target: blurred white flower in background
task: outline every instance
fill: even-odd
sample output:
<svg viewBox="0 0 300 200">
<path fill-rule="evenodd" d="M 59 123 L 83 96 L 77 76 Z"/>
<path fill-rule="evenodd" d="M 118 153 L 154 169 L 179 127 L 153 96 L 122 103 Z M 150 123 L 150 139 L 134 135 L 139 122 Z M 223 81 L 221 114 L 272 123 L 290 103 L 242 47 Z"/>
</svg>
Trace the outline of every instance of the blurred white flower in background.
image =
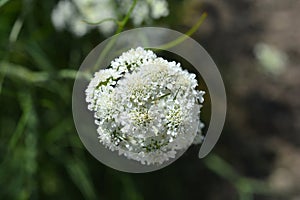
<svg viewBox="0 0 300 200">
<path fill-rule="evenodd" d="M 159 19 L 159 18 L 168 16 L 169 13 L 168 4 L 166 0 L 142 0 L 138 1 L 136 6 L 132 13 L 131 17 L 133 24 L 137 26 L 142 24 L 143 22 L 147 22 L 151 20 L 152 19 Z M 133 1 L 134 0 L 119 0 L 122 9 L 121 10 L 122 13 L 127 13 Z"/>
<path fill-rule="evenodd" d="M 265 72 L 267 72 L 273 75 L 278 75 L 284 72 L 285 69 L 288 61 L 288 57 L 286 53 L 283 51 L 279 49 L 274 46 L 264 43 L 259 43 L 255 45 L 254 49 L 254 53 L 256 58 Z"/>
<path fill-rule="evenodd" d="M 160 19 L 158 18 L 168 16 L 169 12 L 168 8 L 168 4 L 167 1 L 163 0 L 152 0 L 152 1 L 150 0 L 151 4 L 151 14 L 152 18 L 156 19 Z"/>
<path fill-rule="evenodd" d="M 112 18 L 116 17 L 114 6 L 111 2 L 111 0 L 73 0 L 75 3 L 80 13 L 81 19 L 82 20 L 83 19 L 88 22 L 98 22 L 106 18 Z M 97 26 L 101 33 L 107 34 L 112 32 L 114 28 L 115 23 L 111 21 L 107 21 L 107 22 L 97 25 Z M 85 25 L 89 27 L 89 29 L 93 28 L 93 26 L 89 25 L 84 22 Z"/>
<path fill-rule="evenodd" d="M 74 18 L 75 12 L 76 14 L 76 9 L 74 5 L 70 1 L 64 0 L 63 1 L 59 1 L 55 8 L 52 12 L 51 18 L 53 23 L 58 30 L 61 30 L 70 25 L 69 23 L 70 19 Z"/>
<path fill-rule="evenodd" d="M 203 96 L 205 92 L 196 90 L 197 82 L 195 74 L 192 74 L 181 68 L 180 63 L 170 62 L 159 57 L 151 51 L 140 48 L 130 50 L 114 60 L 109 68 L 96 72 L 89 84 L 86 90 L 86 100 L 88 103 L 88 109 L 94 112 L 95 122 L 98 126 L 97 130 L 100 142 L 112 151 L 118 151 L 119 154 L 140 162 L 143 164 L 160 164 L 176 156 L 177 151 L 186 149 L 194 142 L 200 142 L 202 137 L 201 130 L 204 126 L 200 119 L 200 109 L 204 100 Z"/>
<path fill-rule="evenodd" d="M 90 25 L 84 21 L 92 23 L 96 23 L 104 19 L 113 18 L 117 20 L 120 16 L 124 16 L 128 11 L 132 5 L 133 0 L 119 0 L 115 1 L 107 0 L 60 0 L 52 11 L 51 18 L 55 28 L 60 31 L 61 30 L 66 29 L 70 30 L 73 34 L 79 37 L 85 35 L 89 31 L 94 28 L 98 28 L 100 32 L 106 35 L 112 33 L 115 28 L 116 28 L 116 24 L 112 21 L 106 21 L 98 25 Z M 147 23 L 151 22 L 151 19 L 158 19 L 167 16 L 169 13 L 167 0 L 139 0 L 137 4 L 130 17 L 134 25 L 138 26 L 145 22 Z"/>
</svg>

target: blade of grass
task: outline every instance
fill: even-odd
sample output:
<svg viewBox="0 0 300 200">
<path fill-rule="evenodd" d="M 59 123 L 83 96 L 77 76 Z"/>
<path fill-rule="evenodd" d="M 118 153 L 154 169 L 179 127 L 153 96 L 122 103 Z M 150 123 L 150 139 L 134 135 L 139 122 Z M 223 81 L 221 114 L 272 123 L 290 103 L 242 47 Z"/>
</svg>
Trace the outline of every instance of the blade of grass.
<svg viewBox="0 0 300 200">
<path fill-rule="evenodd" d="M 1 0 L 0 3 L 0 8 L 10 1 L 11 0 Z"/>
<path fill-rule="evenodd" d="M 23 17 L 19 16 L 16 21 L 15 21 L 9 36 L 8 47 L 8 49 L 5 54 L 0 63 L 1 67 L 5 61 L 8 60 L 9 54 L 11 50 L 11 46 L 16 42 L 19 35 L 22 27 L 23 25 Z M 4 65 L 2 70 L 4 71 L 0 74 L 0 93 L 1 95 L 2 87 L 6 74 L 7 70 L 7 66 L 5 65 Z M 4 1 L 0 2 L 0 7 L 6 2 L 9 2 L 7 1 Z M 3 2 L 4 2 L 2 5 L 1 4 Z"/>
<path fill-rule="evenodd" d="M 8 76 L 13 79 L 15 78 L 20 79 L 27 82 L 41 82 L 49 80 L 49 74 L 46 72 L 34 72 L 30 70 L 25 67 L 11 63 L 6 62 L 2 62 L 2 67 L 0 67 L 0 74 L 4 74 L 5 72 L 6 76 Z M 5 70 L 4 68 L 6 68 L 6 72 Z"/>
<path fill-rule="evenodd" d="M 90 177 L 86 166 L 81 160 L 74 158 L 75 159 L 71 159 L 66 162 L 66 168 L 71 178 L 81 192 L 85 199 L 92 200 L 92 199 L 96 199 L 96 194 Z"/>
<path fill-rule="evenodd" d="M 11 63 L 6 62 L 2 62 L 0 69 L 0 75 L 4 74 L 4 73 L 12 79 L 18 79 L 27 82 L 32 83 L 50 81 L 54 80 L 67 78 L 68 79 L 75 79 L 78 75 L 78 78 L 83 78 L 88 80 L 91 78 L 91 74 L 87 72 L 78 72 L 75 70 L 62 70 L 55 72 L 50 73 L 52 72 L 41 71 L 35 72 L 28 69 L 26 67 Z"/>
<path fill-rule="evenodd" d="M 71 122 L 70 118 L 67 118 L 63 119 L 58 123 L 53 126 L 44 136 L 45 145 L 50 147 L 50 146 L 54 145 L 55 142 L 60 140 L 64 135 L 66 132 L 70 131 L 70 127 L 67 125 L 71 123 Z"/>
<path fill-rule="evenodd" d="M 16 42 L 19 35 L 22 27 L 23 25 L 23 17 L 18 17 L 18 18 L 15 22 L 10 33 L 9 38 L 9 43 L 11 44 Z"/>
<path fill-rule="evenodd" d="M 30 112 L 28 121 L 26 127 L 24 131 L 24 143 L 25 147 L 24 156 L 25 160 L 24 162 L 25 182 L 25 186 L 24 188 L 26 192 L 29 196 L 31 198 L 36 198 L 37 196 L 37 188 L 38 186 L 36 178 L 36 173 L 38 169 L 37 158 L 37 148 L 38 138 L 37 125 L 39 124 L 37 115 L 34 106 L 33 98 L 31 93 L 27 88 L 23 88 L 19 93 L 20 94 L 18 97 L 20 104 L 23 108 L 23 110 L 27 110 Z M 27 104 L 23 103 L 25 98 L 27 98 Z"/>
<path fill-rule="evenodd" d="M 238 174 L 232 166 L 218 156 L 213 154 L 204 159 L 204 163 L 209 169 L 230 182 L 236 189 L 240 196 L 240 200 L 250 200 L 253 198 L 253 194 L 269 194 L 270 192 L 267 185 L 263 182 L 249 178 L 247 178 Z"/>
<path fill-rule="evenodd" d="M 13 133 L 11 138 L 9 142 L 8 149 L 10 151 L 12 151 L 15 147 L 25 129 L 26 126 L 29 121 L 31 115 L 32 103 L 31 98 L 29 94 L 20 94 L 19 97 L 19 99 L 23 99 L 20 102 L 23 113 L 17 125 L 15 132 Z"/>
<path fill-rule="evenodd" d="M 25 50 L 26 50 L 27 54 L 28 53 L 35 63 L 38 68 L 42 70 L 51 71 L 53 71 L 55 68 L 47 57 L 45 53 L 42 49 L 36 42 L 32 41 L 28 43 L 27 42 Z"/>
<path fill-rule="evenodd" d="M 89 80 L 93 77 L 92 76 L 91 74 L 86 72 L 86 73 L 74 70 L 70 70 L 66 69 L 64 70 L 62 70 L 58 72 L 58 76 L 61 78 L 75 79 L 77 76 L 77 78 L 81 78 Z"/>
<path fill-rule="evenodd" d="M 139 193 L 137 188 L 132 179 L 129 175 L 125 174 L 121 176 L 121 181 L 124 187 L 122 197 L 123 195 L 124 199 L 137 200 L 143 200 L 143 198 L 141 194 Z"/>
</svg>

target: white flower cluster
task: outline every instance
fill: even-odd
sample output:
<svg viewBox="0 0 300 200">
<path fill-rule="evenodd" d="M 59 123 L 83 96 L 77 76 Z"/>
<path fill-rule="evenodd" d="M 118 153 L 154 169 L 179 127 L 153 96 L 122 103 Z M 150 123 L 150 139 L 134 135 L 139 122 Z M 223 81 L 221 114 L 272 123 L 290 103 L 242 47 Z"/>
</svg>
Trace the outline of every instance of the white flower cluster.
<svg viewBox="0 0 300 200">
<path fill-rule="evenodd" d="M 168 16 L 169 12 L 168 8 L 168 4 L 166 0 L 142 0 L 138 1 L 136 6 L 131 16 L 130 16 L 134 25 L 140 25 L 144 22 L 146 21 L 150 21 L 152 19 L 159 19 L 159 18 Z M 122 13 L 127 13 L 133 1 L 134 0 L 119 0 L 122 9 L 121 10 Z"/>
<path fill-rule="evenodd" d="M 117 0 L 116 2 L 109 0 L 61 0 L 55 7 L 52 12 L 51 18 L 54 25 L 57 30 L 68 29 L 77 36 L 82 36 L 84 35 L 93 28 L 97 28 L 101 33 L 108 34 L 112 32 L 115 28 L 115 24 L 111 21 L 107 21 L 95 26 L 90 25 L 83 21 L 86 21 L 95 23 L 108 18 L 113 18 L 117 19 L 119 14 L 124 15 L 127 13 L 133 2 L 133 0 Z M 131 16 L 132 21 L 134 25 L 139 25 L 145 21 L 149 21 L 151 19 L 158 19 L 165 16 L 169 15 L 168 4 L 166 0 L 139 0 Z"/>
<path fill-rule="evenodd" d="M 88 103 L 88 109 L 94 112 L 95 122 L 98 126 L 99 141 L 112 151 L 118 150 L 119 154 L 134 160 L 139 161 L 143 164 L 161 164 L 171 158 L 174 158 L 177 151 L 188 148 L 193 142 L 198 130 L 198 134 L 201 134 L 201 128 L 203 125 L 200 121 L 200 109 L 203 102 L 204 91 L 200 91 L 196 90 L 197 83 L 196 76 L 182 69 L 179 63 L 168 61 L 156 56 L 152 51 L 138 47 L 122 54 L 120 57 L 111 62 L 110 68 L 96 72 L 86 90 L 86 100 Z"/>
</svg>

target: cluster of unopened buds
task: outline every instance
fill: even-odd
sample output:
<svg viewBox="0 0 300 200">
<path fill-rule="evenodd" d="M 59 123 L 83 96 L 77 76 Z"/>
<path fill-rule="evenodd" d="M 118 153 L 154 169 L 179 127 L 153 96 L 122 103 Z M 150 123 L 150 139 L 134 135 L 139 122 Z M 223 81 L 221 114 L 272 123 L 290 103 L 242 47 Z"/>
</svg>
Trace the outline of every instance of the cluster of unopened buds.
<svg viewBox="0 0 300 200">
<path fill-rule="evenodd" d="M 200 120 L 200 109 L 204 100 L 203 96 L 205 92 L 196 89 L 198 83 L 195 75 L 181 68 L 180 63 L 170 62 L 158 56 L 152 51 L 139 47 L 125 52 L 119 57 L 112 61 L 109 67 L 96 72 L 90 82 L 86 91 L 86 100 L 88 104 L 88 109 L 94 113 L 95 121 L 98 127 L 97 129 L 99 141 L 106 147 L 113 151 L 118 151 L 119 155 L 123 155 L 130 159 L 136 160 L 144 164 L 161 164 L 170 159 L 175 157 L 176 153 L 181 150 L 187 149 L 190 145 L 201 137 L 201 129 L 203 125 Z"/>
</svg>

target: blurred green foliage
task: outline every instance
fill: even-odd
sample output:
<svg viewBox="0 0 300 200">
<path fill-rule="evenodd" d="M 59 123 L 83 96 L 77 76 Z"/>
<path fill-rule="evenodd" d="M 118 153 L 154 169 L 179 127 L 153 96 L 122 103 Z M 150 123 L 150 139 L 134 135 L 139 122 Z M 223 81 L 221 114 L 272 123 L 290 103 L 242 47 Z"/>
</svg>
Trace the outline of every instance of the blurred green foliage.
<svg viewBox="0 0 300 200">
<path fill-rule="evenodd" d="M 9 1 L 5 4 L 1 2 L 0 34 L 1 56 L 0 74 L 1 94 L 1 113 L 0 124 L 1 140 L 0 147 L 1 161 L 0 182 L 1 186 L 0 193 L 1 199 L 34 199 L 47 197 L 52 198 L 68 199 L 72 197 L 76 198 L 81 196 L 87 199 L 96 199 L 95 187 L 92 182 L 86 162 L 86 154 L 77 135 L 72 121 L 71 100 L 71 95 L 73 80 L 83 55 L 92 47 L 93 43 L 88 41 L 84 42 L 80 39 L 72 37 L 69 33 L 56 34 L 49 17 L 55 1 L 28 1 Z"/>
</svg>

